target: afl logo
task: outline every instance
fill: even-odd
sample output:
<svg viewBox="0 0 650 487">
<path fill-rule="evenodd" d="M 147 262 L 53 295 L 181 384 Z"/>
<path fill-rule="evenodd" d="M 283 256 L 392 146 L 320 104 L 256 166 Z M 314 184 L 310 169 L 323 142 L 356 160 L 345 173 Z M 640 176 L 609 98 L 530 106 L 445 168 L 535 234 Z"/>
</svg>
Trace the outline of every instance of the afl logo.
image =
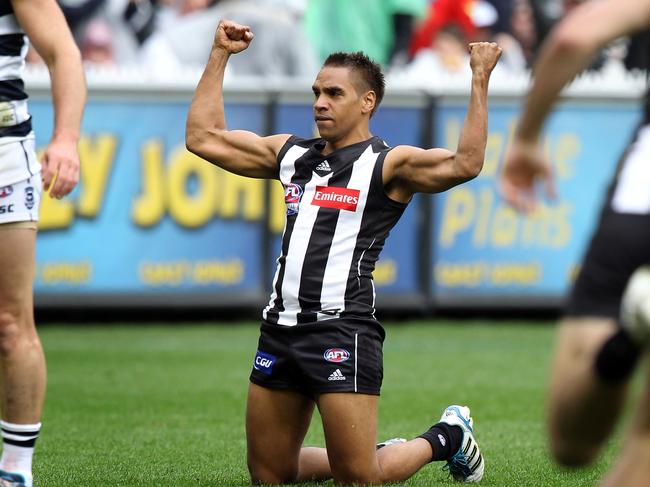
<svg viewBox="0 0 650 487">
<path fill-rule="evenodd" d="M 333 362 L 337 363 L 346 361 L 350 358 L 350 354 L 347 350 L 340 348 L 331 348 L 326 350 L 324 354 L 324 358 L 326 361 Z"/>
<path fill-rule="evenodd" d="M 303 189 L 297 184 L 293 183 L 289 183 L 285 188 L 285 202 L 287 206 L 287 215 L 294 215 L 298 213 L 299 206 L 303 192 Z"/>
</svg>

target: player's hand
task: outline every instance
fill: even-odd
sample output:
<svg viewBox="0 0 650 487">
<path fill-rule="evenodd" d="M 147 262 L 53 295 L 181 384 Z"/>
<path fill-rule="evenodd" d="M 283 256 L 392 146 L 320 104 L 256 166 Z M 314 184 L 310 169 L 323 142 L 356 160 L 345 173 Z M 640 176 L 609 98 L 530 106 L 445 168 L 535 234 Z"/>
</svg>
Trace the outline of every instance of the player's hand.
<svg viewBox="0 0 650 487">
<path fill-rule="evenodd" d="M 254 36 L 249 26 L 248 27 L 229 20 L 221 20 L 216 31 L 214 41 L 214 47 L 223 49 L 230 54 L 234 54 L 243 51 L 248 47 Z"/>
<path fill-rule="evenodd" d="M 50 196 L 59 199 L 70 193 L 73 190 L 79 179 L 79 171 L 80 163 L 76 144 L 76 140 L 71 139 L 69 140 L 54 140 L 49 144 L 44 153 L 41 159 L 43 187 L 45 191 L 50 190 Z"/>
<path fill-rule="evenodd" d="M 522 212 L 529 213 L 535 210 L 539 197 L 537 191 L 540 183 L 549 199 L 556 199 L 555 181 L 551 165 L 544 155 L 538 142 L 530 142 L 515 138 L 501 172 L 499 180 L 499 188 L 501 195 L 511 206 Z"/>
<path fill-rule="evenodd" d="M 469 44 L 470 58 L 470 66 L 473 73 L 482 73 L 489 75 L 496 65 L 502 53 L 502 49 L 494 42 L 478 42 Z"/>
</svg>

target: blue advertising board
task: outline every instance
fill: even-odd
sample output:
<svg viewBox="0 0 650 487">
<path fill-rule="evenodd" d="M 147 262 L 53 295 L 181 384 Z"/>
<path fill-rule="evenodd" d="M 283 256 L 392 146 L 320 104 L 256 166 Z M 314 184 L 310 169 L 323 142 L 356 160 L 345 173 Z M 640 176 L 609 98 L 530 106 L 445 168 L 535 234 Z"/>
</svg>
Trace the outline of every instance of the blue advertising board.
<svg viewBox="0 0 650 487">
<path fill-rule="evenodd" d="M 565 295 L 574 277 L 600 210 L 605 191 L 620 156 L 639 118 L 638 108 L 630 104 L 617 105 L 574 103 L 559 107 L 550 120 L 545 135 L 544 144 L 556 176 L 558 197 L 557 201 L 543 201 L 537 211 L 528 217 L 518 214 L 498 196 L 497 177 L 510 143 L 518 114 L 512 105 L 492 103 L 490 107 L 489 132 L 484 168 L 478 178 L 435 197 L 432 215 L 432 242 L 435 258 L 432 263 L 433 295 L 438 305 L 483 304 L 502 306 L 544 300 L 557 304 Z M 435 113 L 434 138 L 441 146 L 456 147 L 466 108 L 465 104 L 441 103 Z"/>
<path fill-rule="evenodd" d="M 264 181 L 236 177 L 209 164 L 186 151 L 184 143 L 185 118 L 189 102 L 103 101 L 90 100 L 86 108 L 80 145 L 81 182 L 71 196 L 59 201 L 47 196 L 43 198 L 37 253 L 35 288 L 37 302 L 49 304 L 91 304 L 95 301 L 113 304 L 170 303 L 167 296 L 176 296 L 176 304 L 219 305 L 258 302 L 264 285 L 261 272 L 265 214 Z M 226 113 L 230 126 L 263 132 L 264 104 L 227 104 Z M 30 104 L 39 149 L 45 148 L 52 129 L 52 111 L 49 103 L 36 100 Z"/>
<path fill-rule="evenodd" d="M 423 252 L 420 248 L 422 226 L 420 228 L 418 216 L 424 202 L 419 196 L 414 198 L 387 240 L 373 275 L 378 295 L 378 306 L 403 307 L 422 306 L 426 299 L 426 291 L 422 287 L 421 273 Z M 371 132 L 380 137 L 390 146 L 404 144 L 419 146 L 421 141 L 424 102 L 421 106 L 381 106 L 371 120 Z M 277 107 L 275 115 L 274 133 L 289 133 L 308 138 L 317 136 L 311 103 L 281 103 Z M 283 212 L 271 220 L 276 223 L 271 225 L 274 236 L 271 241 L 270 252 L 271 276 L 275 272 L 276 260 L 280 253 L 281 233 L 284 222 L 284 209 L 280 208 Z M 284 198 L 279 183 L 273 183 L 278 186 L 274 189 L 275 198 Z"/>
<path fill-rule="evenodd" d="M 261 304 L 269 294 L 286 211 L 281 184 L 233 176 L 188 153 L 184 146 L 184 124 L 189 101 L 129 99 L 91 99 L 87 106 L 79 148 L 82 166 L 80 186 L 63 201 L 43 197 L 37 253 L 35 284 L 37 303 L 61 305 L 123 304 L 232 305 Z M 496 175 L 507 151 L 518 114 L 515 104 L 491 103 L 489 133 L 484 169 L 477 179 L 434 197 L 416 196 L 386 243 L 374 274 L 379 306 L 420 307 L 428 305 L 487 304 L 498 306 L 562 299 L 573 278 L 596 219 L 607 182 L 640 114 L 632 101 L 615 105 L 591 101 L 562 105 L 549 122 L 545 143 L 558 178 L 559 201 L 545 202 L 531 218 L 518 215 L 497 196 Z M 256 131 L 315 136 L 311 101 L 280 98 L 269 121 L 267 100 L 258 96 L 255 101 L 226 103 L 228 127 Z M 371 121 L 371 131 L 391 145 L 405 144 L 421 146 L 427 107 L 424 97 L 413 96 L 404 103 L 385 103 Z M 433 145 L 455 149 L 467 103 L 442 99 L 431 115 Z M 44 149 L 52 129 L 52 110 L 49 101 L 37 99 L 30 103 L 39 148 Z"/>
</svg>

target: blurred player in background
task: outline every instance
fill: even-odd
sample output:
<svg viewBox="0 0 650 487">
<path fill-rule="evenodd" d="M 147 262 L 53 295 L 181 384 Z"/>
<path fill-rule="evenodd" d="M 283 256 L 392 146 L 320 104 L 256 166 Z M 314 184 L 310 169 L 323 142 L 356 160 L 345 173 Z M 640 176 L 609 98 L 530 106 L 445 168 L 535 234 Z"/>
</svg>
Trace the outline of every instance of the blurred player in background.
<svg viewBox="0 0 650 487">
<path fill-rule="evenodd" d="M 86 91 L 80 56 L 63 16 L 55 0 L 0 0 L 0 166 L 0 287 L 0 371 L 3 450 L 0 462 L 0 486 L 32 486 L 32 457 L 35 443 L 40 431 L 40 418 L 45 393 L 46 373 L 43 351 L 34 325 L 32 287 L 35 270 L 35 243 L 41 188 L 49 189 L 51 197 L 61 198 L 70 192 L 78 181 L 79 167 L 77 144 Z M 54 111 L 54 133 L 39 165 L 35 154 L 35 143 L 22 76 L 25 57 L 29 47 L 27 36 L 47 64 L 51 76 Z"/>
<path fill-rule="evenodd" d="M 369 131 L 369 121 L 384 93 L 384 78 L 378 65 L 361 53 L 335 53 L 327 58 L 313 85 L 315 119 L 321 138 L 307 140 L 285 134 L 262 137 L 250 132 L 226 129 L 222 89 L 224 71 L 230 55 L 245 50 L 254 36 L 248 27 L 222 20 L 217 29 L 210 57 L 193 99 L 187 119 L 186 142 L 188 150 L 233 173 L 249 177 L 279 179 L 284 186 L 287 215 L 272 297 L 264 312 L 259 343 L 250 379 L 246 421 L 249 470 L 253 483 L 278 484 L 330 478 L 341 484 L 378 484 L 407 479 L 430 461 L 446 461 L 451 474 L 458 480 L 477 481 L 483 476 L 484 462 L 473 436 L 469 407 L 448 406 L 440 421 L 416 439 L 389 441 L 376 448 L 378 400 L 383 374 L 382 345 L 385 331 L 374 317 L 375 293 L 371 275 L 386 237 L 416 192 L 440 192 L 476 177 L 482 168 L 487 135 L 487 97 L 489 77 L 502 51 L 493 43 L 471 44 L 472 89 L 468 112 L 456 152 L 405 146 L 391 148 Z M 327 448 L 301 448 L 316 405 L 322 418 Z"/>
<path fill-rule="evenodd" d="M 636 269 L 650 262 L 650 125 L 650 96 L 646 95 L 644 119 L 622 159 L 602 210 L 599 222 L 571 295 L 565 317 L 559 325 L 550 390 L 549 421 L 551 446 L 556 459 L 564 465 L 583 465 L 593 460 L 615 425 L 624 403 L 628 382 L 643 347 L 647 349 L 650 343 L 636 337 L 645 335 L 631 326 L 650 326 L 650 316 L 634 321 L 619 320 L 622 297 L 629 279 Z M 537 184 L 541 184 L 552 198 L 555 194 L 552 170 L 539 144 L 543 124 L 563 87 L 588 65 L 598 50 L 614 39 L 650 28 L 650 0 L 604 0 L 586 3 L 573 9 L 554 30 L 543 46 L 534 68 L 534 80 L 527 97 L 511 150 L 501 175 L 501 189 L 505 198 L 518 209 L 528 211 L 535 209 Z M 647 382 L 634 421 L 617 462 L 603 484 L 609 486 L 648 486 L 650 481 L 650 382 Z M 641 300 L 632 306 L 643 305 Z"/>
</svg>

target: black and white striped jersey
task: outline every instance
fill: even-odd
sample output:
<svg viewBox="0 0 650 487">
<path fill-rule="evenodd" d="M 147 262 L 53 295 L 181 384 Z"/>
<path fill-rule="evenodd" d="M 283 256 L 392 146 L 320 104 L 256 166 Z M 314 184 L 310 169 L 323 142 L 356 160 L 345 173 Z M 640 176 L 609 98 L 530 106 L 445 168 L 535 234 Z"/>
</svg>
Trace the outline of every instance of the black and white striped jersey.
<svg viewBox="0 0 650 487">
<path fill-rule="evenodd" d="M 390 149 L 377 137 L 339 149 L 326 156 L 321 155 L 326 142 L 322 139 L 302 139 L 292 135 L 279 153 L 279 178 L 284 187 L 287 213 L 280 257 L 278 259 L 271 298 L 263 313 L 264 319 L 270 323 L 290 326 L 347 316 L 372 317 L 374 313 L 375 295 L 372 273 L 386 238 L 403 213 L 406 205 L 392 200 L 386 195 L 382 180 L 383 162 Z"/>
<path fill-rule="evenodd" d="M 0 0 L 0 145 L 34 138 L 31 120 L 27 104 L 27 95 L 24 90 L 24 83 L 22 77 L 25 65 L 25 59 L 29 46 L 27 37 L 16 19 L 11 2 L 7 0 Z M 30 177 L 39 171 L 39 165 L 35 158 L 26 157 L 16 160 L 9 160 L 5 158 L 0 160 L 0 183 L 4 184 L 16 182 Z"/>
</svg>

